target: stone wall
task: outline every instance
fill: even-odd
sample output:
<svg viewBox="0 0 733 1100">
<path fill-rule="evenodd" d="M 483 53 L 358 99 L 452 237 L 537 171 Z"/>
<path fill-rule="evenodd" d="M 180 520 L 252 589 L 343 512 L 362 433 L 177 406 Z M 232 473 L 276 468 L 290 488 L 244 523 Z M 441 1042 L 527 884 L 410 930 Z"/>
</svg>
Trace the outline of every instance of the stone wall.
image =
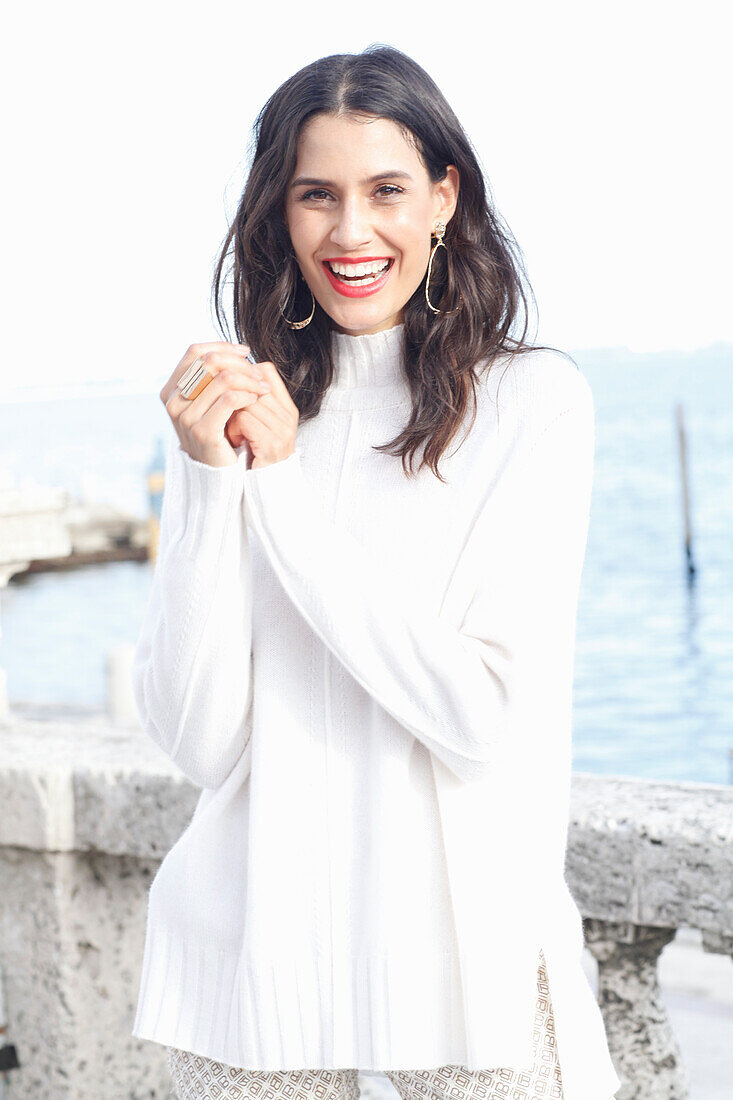
<svg viewBox="0 0 733 1100">
<path fill-rule="evenodd" d="M 131 1037 L 144 941 L 147 890 L 160 861 L 190 821 L 199 792 L 140 730 L 116 730 L 101 714 L 44 721 L 10 715 L 0 727 L 0 968 L 8 1017 L 7 1039 L 16 1045 L 21 1067 L 7 1075 L 6 1100 L 168 1100 L 171 1091 L 163 1047 Z M 701 930 L 706 950 L 733 953 L 733 788 L 703 784 L 656 783 L 638 779 L 575 774 L 573 780 L 566 879 L 584 917 L 587 946 L 599 963 L 599 995 L 614 1063 L 625 1085 L 617 1100 L 685 1100 L 689 1091 L 685 1069 L 659 994 L 656 969 L 659 954 L 680 926 Z"/>
</svg>

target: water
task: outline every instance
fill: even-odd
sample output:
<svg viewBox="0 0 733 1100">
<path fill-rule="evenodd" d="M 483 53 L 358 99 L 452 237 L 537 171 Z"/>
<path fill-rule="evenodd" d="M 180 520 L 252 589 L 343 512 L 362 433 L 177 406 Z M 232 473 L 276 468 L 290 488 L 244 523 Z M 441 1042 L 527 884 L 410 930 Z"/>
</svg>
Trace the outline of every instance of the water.
<svg viewBox="0 0 733 1100">
<path fill-rule="evenodd" d="M 596 466 L 590 528 L 579 607 L 575 674 L 574 769 L 588 772 L 719 783 L 730 782 L 729 755 L 733 742 L 733 346 L 716 345 L 698 353 L 632 357 L 619 351 L 576 356 L 593 389 L 596 407 Z M 104 705 L 104 655 L 116 644 L 135 641 L 149 592 L 151 569 L 149 563 L 117 563 L 14 579 L 1 593 L 0 665 L 6 670 L 10 701 Z M 157 437 L 171 430 L 157 394 L 92 393 L 72 399 L 34 400 L 0 406 L 0 473 L 9 471 L 19 483 L 60 484 L 77 496 L 110 503 L 139 516 L 147 515 L 146 469 Z M 683 536 L 675 414 L 676 401 L 683 404 L 687 430 L 696 579 L 688 585 Z"/>
</svg>

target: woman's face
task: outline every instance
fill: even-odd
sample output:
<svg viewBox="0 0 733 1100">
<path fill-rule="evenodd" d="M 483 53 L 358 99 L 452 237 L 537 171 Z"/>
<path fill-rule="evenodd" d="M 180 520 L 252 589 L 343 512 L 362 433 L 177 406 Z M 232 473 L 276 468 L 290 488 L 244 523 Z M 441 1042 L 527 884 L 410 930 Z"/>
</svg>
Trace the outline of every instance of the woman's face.
<svg viewBox="0 0 733 1100">
<path fill-rule="evenodd" d="M 398 124 L 378 117 L 359 120 L 344 116 L 318 115 L 310 119 L 301 133 L 294 176 L 290 181 L 285 202 L 285 216 L 293 248 L 300 269 L 317 302 L 331 318 L 336 331 L 353 335 L 380 332 L 403 321 L 403 308 L 426 275 L 431 246 L 431 234 L 438 219 L 447 225 L 456 208 L 459 184 L 458 170 L 451 164 L 444 180 L 434 185 L 412 144 L 404 138 Z M 353 269 L 361 262 L 376 270 L 388 265 L 386 272 L 375 276 Z M 327 261 L 335 262 L 342 275 L 353 277 L 340 278 Z"/>
</svg>

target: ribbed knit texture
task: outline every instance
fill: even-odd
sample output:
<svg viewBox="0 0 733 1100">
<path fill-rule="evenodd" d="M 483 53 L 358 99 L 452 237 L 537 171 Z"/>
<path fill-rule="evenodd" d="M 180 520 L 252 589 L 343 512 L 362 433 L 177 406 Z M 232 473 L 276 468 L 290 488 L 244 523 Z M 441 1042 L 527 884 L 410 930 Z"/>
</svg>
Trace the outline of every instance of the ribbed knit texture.
<svg viewBox="0 0 733 1100">
<path fill-rule="evenodd" d="M 410 413 L 401 326 L 367 336 L 332 335 L 336 374 L 317 417 L 299 424 L 295 453 L 280 462 L 252 470 L 242 449 L 236 465 L 215 469 L 192 459 L 171 439 L 158 558 L 136 653 L 132 684 L 143 729 L 202 791 L 192 822 L 161 864 L 150 890 L 147 933 L 134 1035 L 249 1069 L 353 1068 L 373 1071 L 461 1064 L 473 1069 L 530 1065 L 539 949 L 545 952 L 566 1100 L 604 1100 L 620 1086 L 608 1053 L 602 1018 L 582 968 L 582 923 L 564 878 L 571 762 L 571 704 L 576 607 L 586 541 L 593 470 L 594 419 L 591 389 L 572 361 L 557 353 L 537 352 L 481 370 L 474 427 L 456 437 L 441 463 L 444 484 L 427 467 L 409 479 L 399 459 L 372 449 L 396 437 Z"/>
</svg>

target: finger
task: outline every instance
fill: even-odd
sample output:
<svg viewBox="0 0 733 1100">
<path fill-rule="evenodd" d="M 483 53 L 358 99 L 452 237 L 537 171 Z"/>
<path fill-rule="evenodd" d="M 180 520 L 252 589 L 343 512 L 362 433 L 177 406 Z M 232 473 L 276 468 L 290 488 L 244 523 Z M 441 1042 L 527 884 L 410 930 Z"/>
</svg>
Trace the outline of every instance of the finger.
<svg viewBox="0 0 733 1100">
<path fill-rule="evenodd" d="M 235 438 L 240 438 L 251 446 L 257 447 L 263 444 L 269 435 L 280 434 L 280 429 L 267 424 L 262 418 L 261 410 L 255 411 L 259 402 L 255 402 L 250 408 L 240 410 L 234 414 L 227 424 Z"/>
<path fill-rule="evenodd" d="M 183 398 L 179 389 L 174 391 L 166 406 L 170 415 L 185 427 L 189 428 L 202 419 L 208 410 L 224 395 L 230 403 L 230 413 L 253 403 L 262 395 L 262 387 L 269 384 L 253 378 L 235 367 L 221 367 L 203 390 L 192 400 Z"/>
<path fill-rule="evenodd" d="M 172 391 L 176 389 L 178 381 L 194 362 L 198 358 L 202 358 L 206 367 L 211 373 L 215 373 L 211 364 L 215 363 L 218 356 L 234 357 L 234 361 L 241 363 L 253 369 L 253 365 L 247 357 L 249 349 L 246 345 L 239 345 L 228 342 L 195 343 L 189 347 L 172 374 L 161 390 L 160 395 L 162 402 L 167 403 Z"/>
<path fill-rule="evenodd" d="M 213 351 L 201 357 L 201 365 L 204 371 L 215 377 L 227 370 L 238 375 L 244 376 L 255 382 L 265 382 L 264 374 L 257 365 L 250 362 L 247 358 L 232 351 L 226 349 Z M 184 374 L 180 374 L 174 388 L 178 389 L 178 383 Z M 185 370 L 190 370 L 191 363 Z"/>
<path fill-rule="evenodd" d="M 193 358 L 185 357 L 181 362 L 180 368 L 172 375 L 176 385 L 193 364 L 200 359 L 203 367 L 211 373 L 215 374 L 226 366 L 234 366 L 244 369 L 254 377 L 264 378 L 264 375 L 258 365 L 252 363 L 247 357 L 247 353 L 244 348 L 237 349 L 226 346 L 220 346 Z"/>
<path fill-rule="evenodd" d="M 258 376 L 257 368 L 247 360 L 237 355 L 232 351 L 218 351 L 210 353 L 203 357 L 203 366 L 213 378 L 194 399 L 183 397 L 181 390 L 174 384 L 165 401 L 166 407 L 170 415 L 175 416 L 180 414 L 184 408 L 194 406 L 198 412 L 208 408 L 223 385 L 230 383 L 238 386 L 248 383 L 254 392 L 259 393 L 266 392 L 263 385 L 270 385 Z M 216 391 L 208 392 L 216 379 L 220 379 Z"/>
<path fill-rule="evenodd" d="M 179 378 L 197 358 L 206 360 L 210 359 L 217 354 L 233 354 L 249 362 L 247 356 L 250 348 L 246 345 L 239 345 L 221 341 L 219 342 L 197 343 L 189 346 L 173 373 L 173 377 Z"/>
<path fill-rule="evenodd" d="M 177 435 L 184 445 L 197 430 L 206 413 L 217 403 L 217 417 L 221 413 L 221 422 L 216 421 L 215 429 L 210 433 L 213 439 L 221 438 L 221 430 L 224 424 L 235 413 L 258 400 L 258 395 L 247 387 L 246 379 L 241 378 L 238 384 L 230 382 L 226 384 L 219 378 L 214 378 L 196 399 L 187 402 L 178 392 L 171 397 L 166 407 Z M 209 420 L 204 423 L 204 435 L 208 430 Z"/>
<path fill-rule="evenodd" d="M 272 391 L 270 395 L 263 395 L 267 397 L 265 408 L 278 408 L 278 413 L 282 418 L 283 423 L 291 424 L 292 420 L 299 418 L 299 411 L 282 376 L 272 361 L 264 361 L 258 364 L 262 368 L 264 379 L 272 385 Z"/>
<path fill-rule="evenodd" d="M 273 362 L 269 361 L 263 361 L 258 364 L 263 373 L 263 377 L 273 386 L 273 394 L 277 394 L 281 397 L 286 397 L 291 400 L 289 391 L 282 377 Z"/>
<path fill-rule="evenodd" d="M 291 429 L 294 416 L 294 412 L 298 413 L 288 394 L 286 395 L 288 400 L 286 405 L 274 392 L 261 394 L 257 403 L 258 407 L 257 414 L 263 416 L 263 422 L 274 428 L 280 425 Z"/>
<path fill-rule="evenodd" d="M 233 414 L 228 423 L 236 438 L 242 437 L 252 444 L 257 445 L 264 441 L 269 434 L 280 436 L 290 437 L 297 426 L 297 420 L 293 424 L 293 418 L 287 416 L 287 409 L 284 417 L 282 406 L 273 403 L 272 395 L 264 395 L 251 405 Z"/>
<path fill-rule="evenodd" d="M 298 419 L 298 411 L 288 394 L 286 394 L 287 404 L 278 398 L 275 392 L 261 394 L 256 402 L 249 406 L 244 412 L 259 420 L 265 427 L 277 432 L 292 432 L 294 424 Z"/>
<path fill-rule="evenodd" d="M 287 423 L 277 413 L 276 409 L 264 405 L 264 397 L 260 397 L 250 405 L 236 413 L 236 423 L 248 423 L 251 427 L 256 422 L 271 431 L 276 432 Z"/>
<path fill-rule="evenodd" d="M 240 415 L 245 410 L 241 407 L 234 408 L 232 404 L 231 391 L 225 391 L 217 396 L 216 400 L 212 404 L 199 419 L 198 423 L 203 432 L 213 437 L 219 433 L 226 437 L 227 426 L 235 415 Z M 257 396 L 252 396 L 252 405 L 258 400 Z"/>
</svg>

